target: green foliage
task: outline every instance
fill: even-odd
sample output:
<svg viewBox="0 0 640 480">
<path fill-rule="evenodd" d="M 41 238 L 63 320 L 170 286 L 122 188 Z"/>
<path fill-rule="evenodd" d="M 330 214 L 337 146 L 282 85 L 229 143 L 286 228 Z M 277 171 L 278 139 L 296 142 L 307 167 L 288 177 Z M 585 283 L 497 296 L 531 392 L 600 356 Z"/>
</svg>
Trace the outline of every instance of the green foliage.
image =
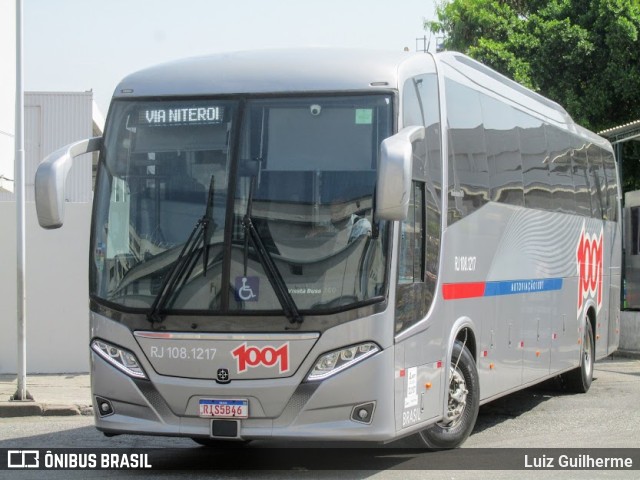
<svg viewBox="0 0 640 480">
<path fill-rule="evenodd" d="M 437 7 L 437 20 L 424 24 L 427 30 L 445 36 L 444 47 L 449 50 L 461 51 L 564 106 L 577 122 L 593 130 L 597 131 L 640 119 L 640 0 L 449 0 Z M 634 166 L 624 165 L 626 174 L 633 176 L 624 183 L 640 186 L 640 149 L 632 143 L 625 145 L 625 165 L 632 161 Z"/>
</svg>

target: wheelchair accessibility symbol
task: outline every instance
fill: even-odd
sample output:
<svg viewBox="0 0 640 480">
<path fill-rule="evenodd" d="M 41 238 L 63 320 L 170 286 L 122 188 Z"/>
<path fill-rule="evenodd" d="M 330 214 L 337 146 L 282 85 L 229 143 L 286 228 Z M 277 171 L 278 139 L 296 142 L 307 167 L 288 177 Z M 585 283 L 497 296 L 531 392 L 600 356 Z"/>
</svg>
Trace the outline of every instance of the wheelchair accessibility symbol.
<svg viewBox="0 0 640 480">
<path fill-rule="evenodd" d="M 235 282 L 235 296 L 237 301 L 242 301 L 246 302 L 251 301 L 257 302 L 259 294 L 259 277 L 236 277 Z"/>
</svg>

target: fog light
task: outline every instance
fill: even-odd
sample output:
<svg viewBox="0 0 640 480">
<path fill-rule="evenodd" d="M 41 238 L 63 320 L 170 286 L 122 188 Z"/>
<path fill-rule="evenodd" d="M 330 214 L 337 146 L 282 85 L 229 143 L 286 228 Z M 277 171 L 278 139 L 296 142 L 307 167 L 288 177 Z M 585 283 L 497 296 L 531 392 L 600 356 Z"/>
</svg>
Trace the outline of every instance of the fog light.
<svg viewBox="0 0 640 480">
<path fill-rule="evenodd" d="M 146 379 L 147 377 L 139 362 L 136 357 L 132 352 L 110 344 L 104 341 L 96 339 L 92 341 L 91 346 L 92 350 L 95 352 L 109 363 L 130 376 L 136 378 L 141 378 Z"/>
<path fill-rule="evenodd" d="M 102 417 L 112 415 L 114 411 L 113 407 L 110 401 L 104 398 L 96 396 L 95 399 L 98 410 L 98 414 Z"/>
<path fill-rule="evenodd" d="M 371 356 L 380 351 L 380 348 L 374 342 L 368 342 L 360 345 L 352 346 L 327 353 L 318 358 L 315 365 L 307 377 L 307 381 L 323 380 Z"/>
<path fill-rule="evenodd" d="M 353 408 L 351 416 L 351 420 L 360 423 L 370 424 L 372 421 L 375 408 L 375 402 L 369 402 L 364 404 L 358 405 Z"/>
</svg>

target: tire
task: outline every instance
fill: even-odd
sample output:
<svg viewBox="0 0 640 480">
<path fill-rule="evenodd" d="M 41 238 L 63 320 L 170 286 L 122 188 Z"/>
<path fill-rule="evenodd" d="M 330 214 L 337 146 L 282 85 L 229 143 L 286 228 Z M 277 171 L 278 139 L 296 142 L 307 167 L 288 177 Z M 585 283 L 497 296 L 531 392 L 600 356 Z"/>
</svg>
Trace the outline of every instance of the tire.
<svg viewBox="0 0 640 480">
<path fill-rule="evenodd" d="M 563 375 L 563 377 L 567 390 L 574 393 L 586 393 L 589 389 L 592 382 L 593 376 L 595 356 L 595 347 L 593 331 L 591 324 L 587 316 L 582 340 L 582 348 L 580 358 L 580 366 L 577 368 Z"/>
<path fill-rule="evenodd" d="M 457 340 L 453 348 L 450 372 L 450 377 L 448 401 L 448 413 L 454 418 L 450 419 L 446 418 L 420 432 L 419 435 L 424 445 L 430 449 L 451 449 L 460 446 L 469 436 L 475 425 L 479 409 L 479 382 L 476 364 L 469 350 Z"/>
<path fill-rule="evenodd" d="M 192 437 L 191 439 L 198 444 L 205 447 L 212 448 L 226 449 L 233 448 L 241 448 L 245 446 L 250 443 L 250 440 L 224 440 L 211 438 L 197 437 Z"/>
</svg>

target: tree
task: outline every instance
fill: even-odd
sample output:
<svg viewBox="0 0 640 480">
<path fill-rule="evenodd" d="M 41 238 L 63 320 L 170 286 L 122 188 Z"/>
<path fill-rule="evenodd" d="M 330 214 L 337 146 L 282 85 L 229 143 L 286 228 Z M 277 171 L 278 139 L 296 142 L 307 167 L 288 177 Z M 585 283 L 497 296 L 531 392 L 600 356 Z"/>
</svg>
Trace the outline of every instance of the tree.
<svg viewBox="0 0 640 480">
<path fill-rule="evenodd" d="M 463 52 L 564 106 L 576 122 L 596 131 L 640 119 L 640 2 L 636 0 L 449 0 L 437 7 L 437 21 L 425 22 L 425 28 L 436 34 L 445 34 L 444 48 Z M 640 149 L 631 142 L 625 146 L 625 182 L 628 188 L 640 187 Z"/>
</svg>

